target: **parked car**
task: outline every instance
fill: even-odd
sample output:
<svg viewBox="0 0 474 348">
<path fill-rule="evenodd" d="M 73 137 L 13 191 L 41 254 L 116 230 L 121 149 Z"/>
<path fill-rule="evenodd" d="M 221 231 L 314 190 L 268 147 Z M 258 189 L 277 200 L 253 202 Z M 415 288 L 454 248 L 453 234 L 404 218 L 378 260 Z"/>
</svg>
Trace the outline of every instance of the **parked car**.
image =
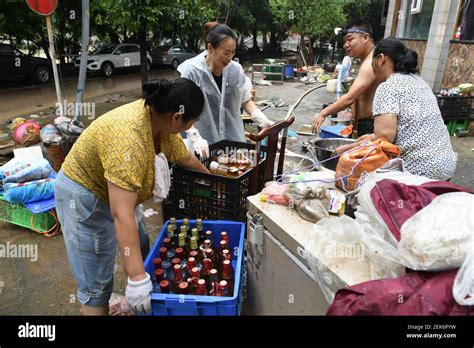
<svg viewBox="0 0 474 348">
<path fill-rule="evenodd" d="M 112 76 L 115 70 L 136 69 L 140 67 L 140 46 L 136 44 L 113 44 L 101 47 L 100 47 L 94 51 L 88 56 L 87 65 L 87 72 L 102 72 L 107 77 Z M 147 57 L 148 69 L 150 69 L 152 62 L 152 56 L 147 52 Z M 75 61 L 74 66 L 77 71 L 80 67 L 80 56 Z"/>
<path fill-rule="evenodd" d="M 34 80 L 40 83 L 48 83 L 52 77 L 51 68 L 50 70 L 51 63 L 46 59 L 23 54 L 18 50 L 7 44 L 0 44 L 0 81 L 5 82 Z"/>
<path fill-rule="evenodd" d="M 153 59 L 153 63 L 157 65 L 171 65 L 172 68 L 175 69 L 183 62 L 188 59 L 195 57 L 198 53 L 191 50 L 180 45 L 166 45 L 158 47 L 157 49 L 151 51 L 151 55 Z"/>
</svg>

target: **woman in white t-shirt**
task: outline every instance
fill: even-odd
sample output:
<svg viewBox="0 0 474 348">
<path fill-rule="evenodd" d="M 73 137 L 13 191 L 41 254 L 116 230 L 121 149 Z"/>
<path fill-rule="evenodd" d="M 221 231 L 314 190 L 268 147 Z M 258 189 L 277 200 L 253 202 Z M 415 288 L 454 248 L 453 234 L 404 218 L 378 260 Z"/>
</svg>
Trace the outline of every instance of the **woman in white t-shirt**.
<svg viewBox="0 0 474 348">
<path fill-rule="evenodd" d="M 425 176 L 437 180 L 448 180 L 453 176 L 456 166 L 457 156 L 452 147 L 447 128 L 444 124 L 436 98 L 428 84 L 416 74 L 418 61 L 418 56 L 416 52 L 408 48 L 398 39 L 390 37 L 379 41 L 374 50 L 372 64 L 375 76 L 382 83 L 378 86 L 373 103 L 374 133 L 360 137 L 355 144 L 339 147 L 336 152 L 341 153 L 368 140 L 373 140 L 383 137 L 400 148 L 400 157 L 404 160 L 406 170 L 413 174 Z"/>
</svg>

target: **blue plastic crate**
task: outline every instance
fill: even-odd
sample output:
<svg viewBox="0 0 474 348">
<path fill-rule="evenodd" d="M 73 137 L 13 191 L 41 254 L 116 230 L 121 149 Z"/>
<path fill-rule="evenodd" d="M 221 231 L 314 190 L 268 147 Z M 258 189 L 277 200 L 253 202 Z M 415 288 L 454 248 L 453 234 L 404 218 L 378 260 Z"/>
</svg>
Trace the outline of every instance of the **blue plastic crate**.
<svg viewBox="0 0 474 348">
<path fill-rule="evenodd" d="M 347 127 L 346 125 L 335 125 L 333 126 L 327 126 L 321 127 L 320 134 L 319 133 L 320 138 L 346 138 L 349 136 L 341 136 L 340 133 L 343 129 Z"/>
<path fill-rule="evenodd" d="M 245 223 L 219 220 L 203 221 L 203 230 L 213 230 L 213 243 L 218 245 L 220 232 L 224 230 L 228 232 L 229 238 L 229 244 L 232 254 L 232 262 L 235 272 L 234 295 L 227 297 L 203 296 L 170 294 L 152 293 L 151 298 L 152 311 L 151 315 L 160 316 L 177 316 L 181 315 L 190 316 L 201 315 L 224 316 L 232 316 L 239 315 L 241 311 L 243 292 L 242 275 L 243 277 L 244 258 L 243 251 L 244 249 Z M 168 220 L 164 225 L 159 235 L 145 261 L 145 271 L 151 275 L 154 271 L 153 260 L 159 256 L 159 249 L 162 245 L 163 240 L 166 236 L 166 228 L 169 222 Z M 195 220 L 190 220 L 190 225 L 195 225 Z M 182 223 L 182 220 L 178 220 L 177 223 Z"/>
</svg>

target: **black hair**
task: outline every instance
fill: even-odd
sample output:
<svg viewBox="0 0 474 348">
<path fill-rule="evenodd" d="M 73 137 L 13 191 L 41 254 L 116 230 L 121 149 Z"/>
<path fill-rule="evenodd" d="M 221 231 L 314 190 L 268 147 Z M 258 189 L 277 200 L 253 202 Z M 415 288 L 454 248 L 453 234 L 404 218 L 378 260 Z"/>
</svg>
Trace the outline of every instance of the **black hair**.
<svg viewBox="0 0 474 348">
<path fill-rule="evenodd" d="M 204 106 L 204 97 L 203 93 L 197 85 L 191 80 L 183 78 L 179 78 L 171 81 L 165 79 L 153 80 L 146 82 L 142 87 L 145 94 L 145 105 L 152 106 L 156 112 L 163 114 L 178 112 L 182 114 L 183 121 L 186 122 L 198 118 L 202 113 Z"/>
<path fill-rule="evenodd" d="M 394 71 L 405 74 L 413 74 L 418 72 L 417 68 L 418 62 L 418 56 L 417 52 L 413 50 L 408 48 L 399 40 L 393 37 L 387 37 L 379 42 L 375 47 L 373 55 L 375 57 L 381 54 L 383 54 L 391 58 L 394 64 Z"/>
<path fill-rule="evenodd" d="M 238 38 L 236 34 L 230 27 L 225 24 L 220 24 L 217 22 L 209 22 L 204 25 L 205 35 L 205 41 L 206 47 L 209 42 L 213 48 L 217 48 L 220 44 L 222 42 L 229 39 L 232 39 L 237 42 Z"/>
<path fill-rule="evenodd" d="M 366 32 L 369 36 L 369 37 L 373 39 L 373 32 L 372 28 L 370 24 L 367 20 L 361 19 L 356 19 L 352 21 L 344 28 L 344 33 L 349 30 L 353 28 L 361 29 L 362 30 Z"/>
</svg>

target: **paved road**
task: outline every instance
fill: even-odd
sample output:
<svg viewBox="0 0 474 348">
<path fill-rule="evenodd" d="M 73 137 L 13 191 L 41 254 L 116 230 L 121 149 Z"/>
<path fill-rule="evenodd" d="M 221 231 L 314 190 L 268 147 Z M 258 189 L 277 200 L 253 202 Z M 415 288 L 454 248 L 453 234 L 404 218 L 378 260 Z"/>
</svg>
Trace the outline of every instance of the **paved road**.
<svg viewBox="0 0 474 348">
<path fill-rule="evenodd" d="M 54 108 L 56 101 L 57 101 L 54 83 L 46 85 L 26 85 L 22 84 L 10 85 L 0 85 L 0 123 L 4 124 L 9 119 L 19 116 L 27 116 L 48 108 Z M 92 76 L 87 78 L 84 99 L 86 101 L 102 96 L 135 89 L 139 89 L 141 85 L 140 73 L 132 72 L 115 75 L 109 78 L 98 76 Z M 63 78 L 62 84 L 63 98 L 72 103 L 75 101 L 76 90 L 77 86 L 77 75 Z M 168 69 L 153 69 L 151 72 L 151 78 L 175 78 L 179 76 L 178 72 Z"/>
</svg>

